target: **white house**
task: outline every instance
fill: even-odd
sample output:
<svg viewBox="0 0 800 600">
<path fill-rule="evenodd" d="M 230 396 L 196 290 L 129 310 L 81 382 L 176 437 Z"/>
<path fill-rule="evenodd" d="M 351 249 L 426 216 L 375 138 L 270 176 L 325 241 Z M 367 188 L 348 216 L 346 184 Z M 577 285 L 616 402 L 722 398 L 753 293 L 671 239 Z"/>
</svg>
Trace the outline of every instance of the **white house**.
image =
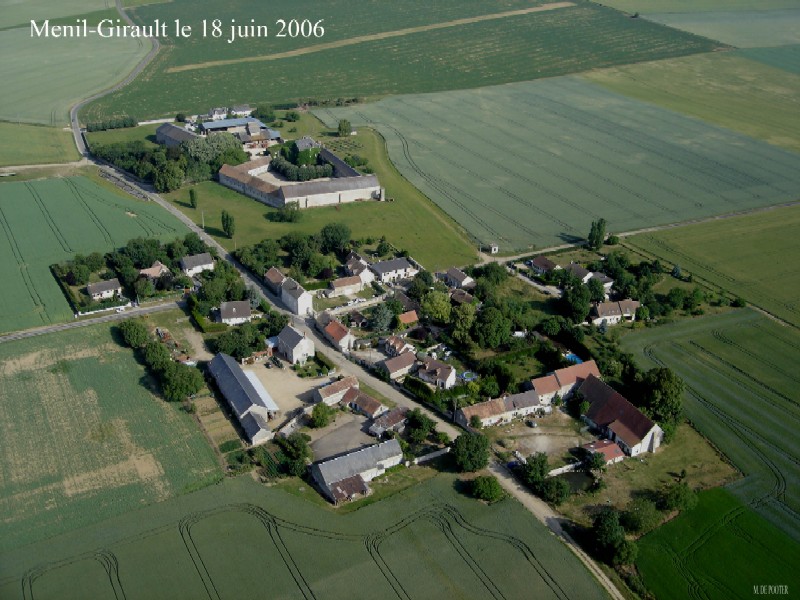
<svg viewBox="0 0 800 600">
<path fill-rule="evenodd" d="M 325 294 L 329 297 L 334 297 L 352 295 L 356 294 L 364 289 L 364 281 L 358 276 L 355 275 L 336 279 L 330 282 L 329 288 Z"/>
<path fill-rule="evenodd" d="M 355 337 L 348 328 L 344 326 L 341 322 L 335 319 L 331 319 L 327 325 L 322 330 L 324 337 L 335 347 L 341 352 L 346 353 L 352 349 L 356 341 Z"/>
<path fill-rule="evenodd" d="M 456 379 L 456 370 L 452 365 L 430 358 L 425 358 L 422 365 L 418 371 L 417 376 L 424 381 L 431 384 L 440 389 L 450 389 L 455 385 Z"/>
<path fill-rule="evenodd" d="M 219 311 L 221 322 L 230 326 L 234 325 L 238 325 L 252 320 L 252 316 L 251 307 L 249 301 L 231 301 L 220 303 Z"/>
<path fill-rule="evenodd" d="M 354 376 L 348 376 L 316 389 L 314 392 L 314 398 L 316 402 L 324 402 L 327 406 L 332 406 L 342 401 L 346 394 L 350 389 L 359 389 L 359 380 Z"/>
<path fill-rule="evenodd" d="M 407 342 L 405 339 L 395 335 L 387 337 L 384 343 L 384 348 L 387 355 L 392 356 L 397 356 L 406 352 L 415 352 L 414 346 Z"/>
<path fill-rule="evenodd" d="M 315 482 L 326 496 L 335 504 L 343 501 L 347 501 L 359 496 L 367 496 L 370 492 L 368 482 L 384 473 L 388 469 L 402 463 L 403 454 L 398 440 L 393 439 L 388 441 L 324 461 L 315 463 L 311 467 L 311 475 Z"/>
<path fill-rule="evenodd" d="M 180 261 L 180 266 L 182 271 L 188 278 L 207 270 L 214 271 L 214 263 L 213 259 L 209 253 L 203 253 L 184 257 Z"/>
<path fill-rule="evenodd" d="M 600 372 L 594 360 L 588 361 L 557 370 L 547 376 L 531 380 L 531 386 L 539 395 L 542 402 L 549 404 L 557 393 L 563 399 L 567 399 L 590 374 L 600 378 Z"/>
<path fill-rule="evenodd" d="M 278 352 L 284 356 L 291 364 L 304 364 L 308 358 L 315 356 L 315 350 L 313 342 L 302 333 L 288 324 L 277 336 L 277 343 Z"/>
<path fill-rule="evenodd" d="M 451 288 L 463 289 L 470 288 L 475 286 L 475 282 L 473 278 L 457 268 L 452 267 L 443 274 L 443 278 L 446 284 Z"/>
<path fill-rule="evenodd" d="M 397 356 L 388 359 L 383 362 L 383 366 L 392 380 L 397 379 L 409 373 L 417 361 L 413 352 L 405 352 Z"/>
<path fill-rule="evenodd" d="M 89 296 L 96 301 L 113 298 L 122 295 L 122 287 L 117 278 L 114 278 L 109 280 L 88 284 L 86 288 Z"/>
<path fill-rule="evenodd" d="M 640 302 L 632 299 L 626 299 L 618 302 L 604 302 L 595 304 L 592 310 L 591 322 L 596 325 L 600 325 L 604 322 L 608 325 L 614 325 L 624 321 L 635 321 L 636 315 L 636 310 L 640 307 Z"/>
<path fill-rule="evenodd" d="M 312 295 L 305 290 L 299 283 L 292 278 L 286 278 L 281 287 L 281 299 L 292 313 L 303 316 L 313 314 L 313 300 Z"/>
<path fill-rule="evenodd" d="M 529 263 L 532 270 L 539 275 L 545 275 L 561 268 L 560 266 L 545 256 L 538 256 L 533 259 Z"/>
<path fill-rule="evenodd" d="M 385 283 L 413 277 L 419 270 L 412 265 L 406 258 L 396 258 L 391 260 L 376 262 L 369 267 L 373 272 L 378 280 Z"/>
<path fill-rule="evenodd" d="M 245 104 L 246 105 L 235 105 L 231 108 L 231 112 L 234 116 L 239 117 L 249 117 L 254 112 L 254 108 L 249 105 Z"/>
<path fill-rule="evenodd" d="M 281 292 L 281 288 L 286 279 L 282 272 L 273 266 L 265 272 L 264 278 L 264 282 L 271 292 L 277 296 L 279 296 Z"/>
<path fill-rule="evenodd" d="M 482 428 L 510 422 L 517 418 L 523 418 L 532 414 L 551 412 L 552 408 L 549 404 L 542 404 L 536 392 L 531 390 L 522 393 L 510 395 L 465 407 L 458 410 L 456 414 L 456 421 L 463 426 L 470 426 L 474 416 L 480 419 Z"/>
</svg>

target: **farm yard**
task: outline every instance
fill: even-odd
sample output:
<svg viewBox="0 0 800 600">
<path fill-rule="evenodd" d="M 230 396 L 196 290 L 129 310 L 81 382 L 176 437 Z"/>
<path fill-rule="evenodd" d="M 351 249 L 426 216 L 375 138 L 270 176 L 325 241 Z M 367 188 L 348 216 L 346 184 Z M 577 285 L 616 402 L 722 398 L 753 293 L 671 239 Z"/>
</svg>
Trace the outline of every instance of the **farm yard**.
<svg viewBox="0 0 800 600">
<path fill-rule="evenodd" d="M 794 151 L 800 151 L 800 122 L 795 117 L 800 109 L 798 102 L 800 95 L 800 45 L 794 54 L 797 66 L 796 75 L 781 69 L 778 57 L 789 52 L 789 47 L 749 51 L 741 51 L 707 54 L 600 70 L 581 75 L 586 79 L 617 93 L 700 119 L 709 123 L 730 129 Z M 768 66 L 769 59 L 764 52 L 775 58 L 775 66 Z M 763 62 L 756 62 L 758 56 L 764 57 Z"/>
<path fill-rule="evenodd" d="M 642 20 L 633 20 L 614 10 L 581 0 L 570 3 L 506 1 L 501 12 L 483 2 L 437 2 L 435 9 L 419 0 L 397 4 L 339 0 L 316 7 L 315 18 L 324 18 L 325 38 L 297 39 L 276 38 L 240 39 L 229 45 L 225 39 L 203 41 L 193 38 L 170 43 L 145 70 L 138 82 L 86 106 L 81 118 L 92 121 L 118 113 L 136 114 L 140 118 L 174 115 L 177 110 L 190 113 L 242 101 L 276 103 L 312 98 L 327 100 L 470 88 L 573 73 L 601 67 L 707 52 L 720 47 L 719 43 Z M 180 0 L 136 9 L 133 16 L 141 22 L 215 13 L 216 4 L 209 0 L 200 3 Z M 277 14 L 305 18 L 289 0 L 282 0 L 259 8 L 245 3 L 234 5 L 226 16 L 245 22 L 252 18 L 269 22 Z M 435 24 L 437 29 L 413 30 Z"/>
<path fill-rule="evenodd" d="M 800 160 L 797 155 L 756 140 L 647 104 L 621 96 L 577 78 L 569 77 L 472 90 L 392 98 L 365 106 L 316 110 L 329 127 L 345 117 L 354 125 L 375 127 L 387 140 L 389 153 L 401 173 L 482 243 L 497 241 L 503 251 L 552 246 L 584 238 L 593 219 L 606 218 L 611 233 L 711 216 L 796 200 L 800 194 Z"/>
<path fill-rule="evenodd" d="M 514 500 L 509 499 L 487 506 L 456 493 L 454 476 L 443 474 L 348 515 L 298 499 L 277 488 L 264 488 L 245 476 L 83 530 L 2 557 L 0 561 L 0 596 L 19 594 L 20 587 L 36 599 L 65 598 L 66 583 L 81 579 L 81 592 L 96 591 L 93 597 L 145 597 L 149 598 L 204 597 L 212 589 L 214 597 L 348 598 L 365 595 L 381 598 L 459 597 L 464 598 L 517 598 L 526 595 L 549 599 L 604 599 L 604 593 L 571 552 Z"/>
<path fill-rule="evenodd" d="M 110 326 L 101 325 L 0 344 L 0 491 L 0 551 L 4 552 L 68 531 L 74 530 L 110 517 L 208 485 L 222 476 L 213 453 L 192 418 L 176 405 L 169 405 L 152 393 L 153 382 L 130 350 L 115 342 Z"/>
<path fill-rule="evenodd" d="M 626 239 L 625 243 L 656 257 L 667 264 L 677 264 L 685 271 L 748 301 L 796 326 L 800 326 L 800 270 L 797 259 L 797 231 L 800 226 L 800 206 L 791 206 L 722 220 L 718 220 L 634 236 Z"/>
<path fill-rule="evenodd" d="M 0 332 L 13 331 L 67 320 L 73 317 L 72 311 L 49 269 L 50 265 L 70 259 L 77 253 L 103 252 L 123 245 L 130 239 L 137 237 L 156 237 L 166 241 L 186 234 L 186 227 L 157 205 L 138 201 L 107 190 L 83 176 L 22 182 L 1 183 L 3 201 L 0 205 L 0 279 L 4 282 L 0 289 Z"/>
<path fill-rule="evenodd" d="M 711 440 L 744 474 L 745 478 L 727 487 L 732 493 L 796 541 L 800 540 L 800 474 L 795 430 L 800 419 L 796 390 L 800 380 L 796 367 L 800 360 L 800 337 L 794 328 L 780 325 L 752 310 L 741 310 L 723 315 L 700 318 L 638 332 L 623 337 L 623 349 L 634 353 L 643 368 L 666 366 L 675 371 L 686 383 L 685 412 L 697 429 Z"/>
</svg>

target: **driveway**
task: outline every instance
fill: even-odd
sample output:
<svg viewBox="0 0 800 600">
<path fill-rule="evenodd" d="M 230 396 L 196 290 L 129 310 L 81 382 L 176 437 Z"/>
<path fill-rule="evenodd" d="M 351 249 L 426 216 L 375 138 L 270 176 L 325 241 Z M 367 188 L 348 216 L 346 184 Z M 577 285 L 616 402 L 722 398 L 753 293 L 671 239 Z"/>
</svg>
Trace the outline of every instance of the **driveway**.
<svg viewBox="0 0 800 600">
<path fill-rule="evenodd" d="M 343 411 L 336 411 L 336 422 L 321 430 L 312 430 L 308 432 L 312 437 L 311 447 L 314 452 L 314 461 L 321 460 L 366 446 L 375 444 L 377 439 L 363 432 L 368 421 L 366 417 Z"/>
</svg>

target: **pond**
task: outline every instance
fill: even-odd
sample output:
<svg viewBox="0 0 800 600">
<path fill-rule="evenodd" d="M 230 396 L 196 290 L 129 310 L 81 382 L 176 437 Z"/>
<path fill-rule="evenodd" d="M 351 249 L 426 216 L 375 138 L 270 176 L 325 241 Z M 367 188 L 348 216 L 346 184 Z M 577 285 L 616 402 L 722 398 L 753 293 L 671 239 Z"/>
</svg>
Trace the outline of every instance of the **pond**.
<svg viewBox="0 0 800 600">
<path fill-rule="evenodd" d="M 593 477 L 588 473 L 581 471 L 573 471 L 556 476 L 565 480 L 569 483 L 572 493 L 576 493 L 580 491 L 585 491 L 589 489 L 593 482 Z"/>
</svg>

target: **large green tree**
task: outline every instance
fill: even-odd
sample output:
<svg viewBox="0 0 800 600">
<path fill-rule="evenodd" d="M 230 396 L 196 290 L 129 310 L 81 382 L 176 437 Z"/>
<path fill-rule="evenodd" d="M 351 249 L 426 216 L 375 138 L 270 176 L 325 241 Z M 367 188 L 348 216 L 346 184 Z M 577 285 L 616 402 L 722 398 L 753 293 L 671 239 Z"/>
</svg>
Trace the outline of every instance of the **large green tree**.
<svg viewBox="0 0 800 600">
<path fill-rule="evenodd" d="M 592 222 L 588 239 L 587 247 L 592 250 L 599 250 L 602 246 L 605 239 L 606 225 L 605 219 L 601 218 Z"/>
<path fill-rule="evenodd" d="M 145 346 L 150 338 L 147 328 L 139 320 L 129 319 L 119 323 L 118 328 L 122 335 L 125 343 L 132 348 L 141 348 Z"/>
<path fill-rule="evenodd" d="M 198 392 L 203 387 L 204 383 L 203 377 L 198 369 L 179 363 L 171 362 L 162 375 L 162 390 L 164 397 L 167 401 L 179 401 L 184 400 Z"/>
<path fill-rule="evenodd" d="M 486 467 L 489 459 L 489 443 L 488 438 L 480 434 L 472 433 L 463 433 L 457 437 L 452 446 L 452 454 L 459 469 L 466 472 L 473 472 Z"/>
<path fill-rule="evenodd" d="M 235 231 L 235 220 L 233 216 L 224 209 L 221 216 L 222 228 L 228 238 L 233 238 Z"/>
<path fill-rule="evenodd" d="M 445 324 L 450 322 L 452 307 L 448 293 L 437 291 L 431 291 L 422 298 L 421 307 L 422 312 L 435 322 Z"/>
<path fill-rule="evenodd" d="M 640 395 L 646 411 L 663 429 L 667 440 L 671 439 L 677 426 L 682 418 L 683 404 L 683 396 L 685 385 L 681 378 L 668 368 L 658 367 L 647 372 L 642 379 L 640 389 Z"/>
<path fill-rule="evenodd" d="M 319 234 L 320 242 L 320 246 L 323 253 L 332 252 L 342 255 L 349 244 L 352 233 L 350 227 L 342 223 L 328 223 L 322 229 Z"/>
<path fill-rule="evenodd" d="M 480 318 L 476 318 L 473 328 L 475 341 L 483 348 L 495 349 L 507 342 L 511 334 L 511 321 L 503 316 L 499 309 L 492 307 L 487 307 L 481 313 Z"/>
</svg>

